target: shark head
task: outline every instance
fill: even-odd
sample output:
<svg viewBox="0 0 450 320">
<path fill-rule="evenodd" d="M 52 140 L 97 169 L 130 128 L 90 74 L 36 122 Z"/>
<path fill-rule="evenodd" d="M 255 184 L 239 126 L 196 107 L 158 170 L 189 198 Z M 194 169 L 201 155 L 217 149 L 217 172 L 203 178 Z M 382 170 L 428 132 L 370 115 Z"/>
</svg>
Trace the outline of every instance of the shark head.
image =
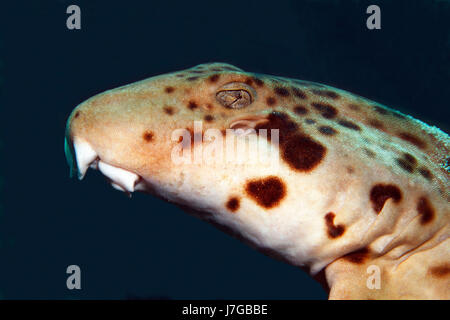
<svg viewBox="0 0 450 320">
<path fill-rule="evenodd" d="M 379 264 L 383 270 L 396 270 L 422 247 L 441 248 L 449 236 L 448 136 L 438 129 L 369 100 L 322 84 L 245 72 L 237 67 L 222 63 L 201 64 L 190 69 L 154 77 L 96 95 L 75 108 L 68 119 L 65 141 L 66 156 L 72 172 L 83 178 L 89 168 L 99 169 L 116 189 L 129 193 L 136 191 L 149 192 L 188 209 L 193 214 L 222 228 L 262 251 L 300 267 L 307 267 L 313 275 L 327 267 L 327 281 L 337 297 L 344 295 L 342 286 L 350 281 L 341 271 L 353 266 L 359 274 L 366 260 L 380 259 Z"/>
</svg>

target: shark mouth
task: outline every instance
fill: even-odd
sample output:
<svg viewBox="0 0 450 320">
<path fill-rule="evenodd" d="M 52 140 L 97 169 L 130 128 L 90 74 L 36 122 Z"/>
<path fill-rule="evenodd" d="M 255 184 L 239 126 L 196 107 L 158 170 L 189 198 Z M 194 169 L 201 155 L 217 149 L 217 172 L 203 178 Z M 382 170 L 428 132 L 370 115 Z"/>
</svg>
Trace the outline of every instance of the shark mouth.
<svg viewBox="0 0 450 320">
<path fill-rule="evenodd" d="M 73 144 L 68 141 L 66 136 L 65 143 L 65 151 L 66 159 L 70 167 L 70 172 L 71 178 L 75 171 L 79 179 L 82 180 L 89 168 L 99 170 L 104 175 L 114 188 L 129 194 L 137 190 L 145 189 L 145 184 L 139 175 L 121 168 L 113 166 L 101 160 L 96 152 L 88 142 L 80 139 L 75 139 Z"/>
</svg>

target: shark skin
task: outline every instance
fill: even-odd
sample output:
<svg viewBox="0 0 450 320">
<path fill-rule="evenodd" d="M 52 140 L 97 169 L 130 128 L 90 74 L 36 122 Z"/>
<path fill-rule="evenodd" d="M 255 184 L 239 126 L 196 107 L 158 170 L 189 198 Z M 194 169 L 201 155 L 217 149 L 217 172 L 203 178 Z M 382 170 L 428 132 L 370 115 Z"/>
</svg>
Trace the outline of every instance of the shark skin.
<svg viewBox="0 0 450 320">
<path fill-rule="evenodd" d="M 89 167 L 100 170 L 114 187 L 129 194 L 135 191 L 147 192 L 179 205 L 190 213 L 215 225 L 265 254 L 306 270 L 329 289 L 329 299 L 450 299 L 449 200 L 450 140 L 447 134 L 414 118 L 354 94 L 322 84 L 246 72 L 227 63 L 207 63 L 185 70 L 157 76 L 98 94 L 77 106 L 68 119 L 65 140 L 66 157 L 73 174 L 83 177 Z M 242 142 L 248 149 L 235 149 Z"/>
</svg>

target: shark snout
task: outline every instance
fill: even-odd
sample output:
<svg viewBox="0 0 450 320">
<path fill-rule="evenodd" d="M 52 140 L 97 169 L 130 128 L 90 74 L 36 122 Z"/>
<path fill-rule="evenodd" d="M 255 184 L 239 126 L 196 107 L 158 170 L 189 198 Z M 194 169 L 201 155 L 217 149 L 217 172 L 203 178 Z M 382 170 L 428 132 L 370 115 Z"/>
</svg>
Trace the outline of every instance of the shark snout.
<svg viewBox="0 0 450 320">
<path fill-rule="evenodd" d="M 81 105 L 74 110 L 68 119 L 67 124 L 64 144 L 65 156 L 70 169 L 70 176 L 72 177 L 76 175 L 80 180 L 84 178 L 89 168 L 98 170 L 104 175 L 114 188 L 127 193 L 134 192 L 138 183 L 141 180 L 138 174 L 109 163 L 107 159 L 101 157 L 106 153 L 99 150 L 103 144 L 108 144 L 113 150 L 114 144 L 109 135 L 101 134 L 105 131 L 114 132 L 114 130 L 106 129 L 107 125 L 104 122 L 95 120 L 95 112 L 98 110 Z"/>
</svg>

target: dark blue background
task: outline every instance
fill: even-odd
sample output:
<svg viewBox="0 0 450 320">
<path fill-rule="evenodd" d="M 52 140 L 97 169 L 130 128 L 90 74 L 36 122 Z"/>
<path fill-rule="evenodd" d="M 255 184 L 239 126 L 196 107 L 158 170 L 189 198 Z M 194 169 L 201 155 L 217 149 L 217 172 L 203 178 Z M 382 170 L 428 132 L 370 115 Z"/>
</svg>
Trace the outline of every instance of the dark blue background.
<svg viewBox="0 0 450 320">
<path fill-rule="evenodd" d="M 36 1 L 1 5 L 0 76 L 2 97 L 0 121 L 0 172 L 2 177 L 0 231 L 0 295 L 5 298 L 209 298 L 216 299 L 239 298 L 293 298 L 325 299 L 327 294 L 308 275 L 296 268 L 263 256 L 210 226 L 185 214 L 174 206 L 146 195 L 136 194 L 131 200 L 107 185 L 98 173 L 91 171 L 83 182 L 69 179 L 63 148 L 65 120 L 76 105 L 96 93 L 151 76 L 213 61 L 227 62 L 251 71 L 322 82 L 353 92 L 413 115 L 448 131 L 449 124 L 450 44 L 450 7 L 447 1 L 277 1 L 180 1 L 176 2 L 150 1 Z M 82 31 L 71 31 L 66 28 L 66 6 L 78 3 L 82 12 Z M 66 290 L 66 266 L 76 264 L 82 268 L 82 291 Z M 382 11 L 382 30 L 370 31 L 365 27 L 368 4 L 379 4 Z"/>
</svg>

